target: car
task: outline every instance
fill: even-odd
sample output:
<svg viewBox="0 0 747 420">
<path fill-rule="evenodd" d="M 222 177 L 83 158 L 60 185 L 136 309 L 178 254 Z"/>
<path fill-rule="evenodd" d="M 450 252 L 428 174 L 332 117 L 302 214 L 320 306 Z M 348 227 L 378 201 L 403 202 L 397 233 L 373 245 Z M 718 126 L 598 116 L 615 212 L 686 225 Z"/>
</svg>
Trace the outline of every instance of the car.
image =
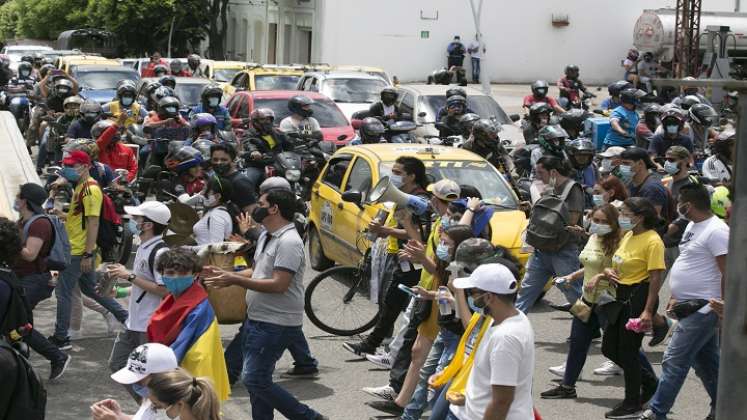
<svg viewBox="0 0 747 420">
<path fill-rule="evenodd" d="M 308 72 L 301 77 L 298 83 L 297 90 L 320 92 L 324 94 L 335 102 L 350 121 L 355 112 L 369 109 L 370 105 L 379 100 L 381 90 L 391 85 L 380 77 L 363 72 L 349 72 L 326 71 L 322 72 Z"/>
<path fill-rule="evenodd" d="M 303 75 L 303 71 L 298 68 L 290 66 L 264 65 L 265 66 L 256 65 L 236 74 L 229 84 L 225 85 L 224 92 L 229 96 L 238 91 L 275 90 L 292 90 L 296 88 L 299 78 Z"/>
<path fill-rule="evenodd" d="M 310 264 L 317 271 L 336 264 L 357 266 L 370 244 L 364 234 L 369 223 L 376 214 L 386 206 L 382 203 L 373 203 L 366 201 L 370 190 L 382 177 L 390 175 L 395 160 L 401 156 L 414 156 L 423 161 L 432 182 L 448 177 L 460 184 L 472 185 L 480 191 L 486 203 L 496 210 L 490 222 L 493 243 L 507 247 L 524 265 L 530 255 L 522 247 L 522 234 L 527 224 L 526 214 L 519 209 L 519 200 L 510 185 L 500 173 L 482 157 L 463 149 L 450 147 L 419 144 L 372 144 L 345 147 L 337 151 L 331 158 L 312 187 L 308 232 Z"/>
<path fill-rule="evenodd" d="M 73 74 L 76 67 L 81 66 L 95 65 L 102 66 L 121 66 L 119 61 L 96 55 L 69 55 L 58 57 L 55 64 L 57 68 L 68 74 Z"/>
<path fill-rule="evenodd" d="M 243 118 L 248 118 L 253 109 L 260 107 L 273 109 L 275 116 L 275 125 L 278 126 L 282 120 L 290 114 L 287 104 L 290 98 L 297 95 L 303 95 L 315 100 L 312 105 L 313 115 L 318 121 L 325 141 L 335 142 L 337 146 L 346 145 L 355 135 L 354 129 L 334 102 L 322 94 L 314 92 L 290 91 L 243 91 L 237 92 L 227 101 L 226 105 L 232 118 L 236 119 Z M 236 128 L 237 137 L 241 137 L 242 128 Z"/>
<path fill-rule="evenodd" d="M 201 93 L 205 86 L 213 83 L 211 80 L 202 78 L 184 77 L 175 77 L 176 83 L 175 93 L 180 100 L 183 107 L 192 108 L 201 102 Z M 143 91 L 146 86 L 153 82 L 158 82 L 161 78 L 142 78 L 138 87 L 138 97 L 142 98 L 144 96 Z"/>
<path fill-rule="evenodd" d="M 43 53 L 52 51 L 54 49 L 48 46 L 36 45 L 7 45 L 2 50 L 2 54 L 8 55 L 11 61 L 10 68 L 15 71 L 22 57 L 28 55 L 32 55 L 36 53 Z"/>
<path fill-rule="evenodd" d="M 112 101 L 116 95 L 116 87 L 118 82 L 125 79 L 137 82 L 139 78 L 138 72 L 131 68 L 119 65 L 114 66 L 110 65 L 78 65 L 72 69 L 71 76 L 79 83 L 79 93 L 82 98 L 95 101 L 102 104 Z"/>
<path fill-rule="evenodd" d="M 230 82 L 236 75 L 239 72 L 247 67 L 247 63 L 236 61 L 225 61 L 201 60 L 201 67 L 204 67 L 207 74 L 207 78 L 222 84 Z"/>
<path fill-rule="evenodd" d="M 389 85 L 393 84 L 391 79 L 385 70 L 381 68 L 377 67 L 370 66 L 348 65 L 334 65 L 336 66 L 331 66 L 331 70 L 337 71 L 354 72 L 361 72 L 377 76 L 381 78 L 386 81 Z"/>
<path fill-rule="evenodd" d="M 418 127 L 413 133 L 419 142 L 427 142 L 428 136 L 438 136 L 439 132 L 435 126 L 438 110 L 446 104 L 445 91 L 456 86 L 414 84 L 397 86 L 398 96 L 397 102 L 402 112 L 411 116 Z M 468 107 L 483 118 L 493 118 L 501 125 L 503 130 L 499 135 L 502 140 L 510 140 L 514 143 L 523 142 L 523 131 L 513 123 L 519 119 L 518 115 L 507 115 L 493 97 L 486 95 L 480 90 L 469 87 L 460 87 L 466 91 Z"/>
<path fill-rule="evenodd" d="M 135 69 L 135 64 L 141 59 L 135 58 L 122 58 L 124 59 L 119 59 L 121 65 Z"/>
<path fill-rule="evenodd" d="M 142 71 L 147 67 L 149 62 L 150 62 L 150 58 L 146 57 L 145 58 L 131 59 L 126 60 L 132 60 L 132 65 L 140 74 L 142 78 Z M 168 67 L 172 59 L 177 59 L 175 58 L 170 58 L 162 57 L 164 64 Z M 179 58 L 184 66 L 187 62 L 187 58 Z"/>
</svg>

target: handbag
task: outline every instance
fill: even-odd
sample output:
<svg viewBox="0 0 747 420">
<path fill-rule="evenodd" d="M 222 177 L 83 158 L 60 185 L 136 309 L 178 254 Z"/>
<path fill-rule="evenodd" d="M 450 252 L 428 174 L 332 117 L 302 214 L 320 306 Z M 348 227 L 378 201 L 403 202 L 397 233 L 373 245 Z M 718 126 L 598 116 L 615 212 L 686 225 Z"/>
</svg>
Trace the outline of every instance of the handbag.
<svg viewBox="0 0 747 420">
<path fill-rule="evenodd" d="M 594 309 L 598 315 L 605 320 L 608 325 L 613 324 L 617 321 L 623 307 L 623 303 L 616 300 L 616 298 L 611 296 L 608 291 L 603 291 L 598 297 Z"/>
<path fill-rule="evenodd" d="M 416 299 L 413 308 L 411 317 L 413 322 L 419 325 L 427 319 L 431 315 L 433 300 Z"/>
<path fill-rule="evenodd" d="M 592 307 L 588 304 L 580 297 L 571 307 L 569 311 L 572 315 L 582 322 L 587 324 L 589 320 L 592 313 Z"/>
<path fill-rule="evenodd" d="M 698 311 L 710 302 L 704 299 L 689 299 L 691 300 L 676 301 L 667 312 L 667 314 L 677 319 L 677 320 L 681 320 L 689 316 Z"/>
</svg>

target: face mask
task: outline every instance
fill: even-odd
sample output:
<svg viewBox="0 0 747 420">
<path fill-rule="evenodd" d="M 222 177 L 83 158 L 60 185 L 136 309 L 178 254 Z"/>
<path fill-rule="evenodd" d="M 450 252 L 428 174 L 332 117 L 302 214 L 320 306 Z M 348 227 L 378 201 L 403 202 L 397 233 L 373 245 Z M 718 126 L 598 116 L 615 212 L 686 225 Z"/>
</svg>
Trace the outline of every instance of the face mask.
<svg viewBox="0 0 747 420">
<path fill-rule="evenodd" d="M 444 243 L 442 241 L 437 247 L 436 252 L 436 256 L 441 260 L 445 262 L 450 262 L 451 258 L 450 253 L 450 247 Z"/>
<path fill-rule="evenodd" d="M 618 223 L 620 227 L 623 231 L 627 231 L 632 230 L 635 226 L 636 225 L 632 222 L 631 218 L 623 216 L 619 216 L 618 221 Z"/>
<path fill-rule="evenodd" d="M 596 234 L 599 236 L 604 236 L 610 233 L 612 230 L 611 226 L 607 224 L 599 224 L 595 223 L 592 221 L 590 225 L 589 232 L 592 234 Z"/>
<path fill-rule="evenodd" d="M 442 217 L 441 222 L 442 229 L 446 229 L 453 225 L 451 219 L 447 218 L 443 218 Z"/>
<path fill-rule="evenodd" d="M 210 208 L 215 206 L 218 204 L 218 200 L 215 195 L 209 195 L 203 202 L 203 206 Z"/>
<path fill-rule="evenodd" d="M 604 196 L 600 194 L 596 194 L 592 196 L 592 200 L 595 207 L 598 207 L 604 204 L 605 204 L 604 197 Z"/>
<path fill-rule="evenodd" d="M 610 172 L 612 169 L 612 163 L 611 159 L 603 159 L 601 162 L 601 170 L 604 172 Z"/>
<path fill-rule="evenodd" d="M 220 98 L 214 97 L 210 97 L 208 100 L 208 104 L 210 107 L 214 107 L 218 106 Z"/>
<path fill-rule="evenodd" d="M 120 101 L 122 106 L 127 107 L 131 106 L 133 104 L 134 100 L 134 98 L 126 96 L 123 96 Z"/>
<path fill-rule="evenodd" d="M 679 125 L 666 125 L 665 127 L 666 133 L 672 135 L 676 135 L 679 131 Z"/>
<path fill-rule="evenodd" d="M 27 78 L 29 76 L 29 72 L 25 71 L 24 71 L 22 72 L 21 73 L 21 78 Z"/>
<path fill-rule="evenodd" d="M 687 214 L 688 213 L 690 209 L 689 205 L 685 204 L 687 205 L 679 206 L 677 208 L 677 212 L 679 216 L 680 217 L 684 219 L 688 219 Z"/>
<path fill-rule="evenodd" d="M 633 175 L 633 173 L 632 169 L 630 165 L 619 165 L 618 168 L 620 175 L 621 178 L 623 182 L 627 182 L 632 179 Z"/>
<path fill-rule="evenodd" d="M 193 275 L 187 275 L 185 276 L 176 276 L 172 277 L 168 276 L 162 276 L 162 280 L 167 290 L 173 295 L 179 295 L 189 288 L 193 284 L 194 280 Z"/>
<path fill-rule="evenodd" d="M 486 303 L 482 300 L 477 300 L 472 297 L 473 296 L 468 296 L 467 300 L 468 304 L 468 305 L 473 312 L 483 314 L 485 313 L 485 309 Z"/>
<path fill-rule="evenodd" d="M 220 175 L 224 175 L 228 173 L 230 170 L 230 163 L 223 163 L 219 164 L 216 164 L 212 165 L 212 167 L 216 173 Z"/>
<path fill-rule="evenodd" d="M 252 216 L 251 214 L 252 220 L 253 220 L 257 223 L 262 223 L 262 222 L 269 214 L 269 209 L 265 207 L 261 207 L 257 206 L 252 212 Z"/>
<path fill-rule="evenodd" d="M 15 211 L 20 212 L 21 208 L 20 203 L 18 201 L 14 201 L 13 208 Z"/>
<path fill-rule="evenodd" d="M 68 181 L 72 183 L 76 183 L 80 178 L 81 175 L 72 167 L 64 167 L 61 172 L 60 175 Z"/>
<path fill-rule="evenodd" d="M 401 188 L 403 184 L 403 177 L 399 175 L 395 175 L 393 174 L 389 177 L 392 185 L 398 188 Z"/>
<path fill-rule="evenodd" d="M 666 161 L 664 165 L 664 169 L 669 175 L 673 175 L 679 172 L 679 166 L 677 162 L 667 161 Z"/>
<path fill-rule="evenodd" d="M 128 227 L 129 229 L 134 235 L 139 236 L 142 234 L 142 226 L 137 224 L 134 219 L 130 219 L 128 223 Z"/>
<path fill-rule="evenodd" d="M 311 110 L 300 109 L 299 114 L 300 115 L 305 118 L 308 118 L 312 116 L 313 115 L 313 111 Z"/>
<path fill-rule="evenodd" d="M 133 385 L 132 383 L 132 388 L 135 393 L 144 399 L 148 397 L 149 395 L 149 389 L 145 386 L 142 385 L 138 383 L 134 383 Z"/>
</svg>

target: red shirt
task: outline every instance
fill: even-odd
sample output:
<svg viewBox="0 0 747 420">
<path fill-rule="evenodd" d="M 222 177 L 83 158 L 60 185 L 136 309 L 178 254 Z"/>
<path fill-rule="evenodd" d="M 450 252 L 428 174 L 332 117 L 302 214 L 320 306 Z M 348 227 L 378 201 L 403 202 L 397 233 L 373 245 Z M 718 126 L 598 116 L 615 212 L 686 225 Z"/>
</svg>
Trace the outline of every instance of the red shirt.
<svg viewBox="0 0 747 420">
<path fill-rule="evenodd" d="M 112 125 L 106 129 L 96 141 L 99 148 L 99 161 L 108 165 L 113 169 L 125 169 L 128 171 L 127 180 L 129 183 L 137 176 L 138 164 L 134 151 L 130 148 L 118 142 L 112 141 L 119 129 L 118 125 Z"/>
<path fill-rule="evenodd" d="M 192 73 L 188 70 L 182 70 L 182 71 L 175 73 L 172 72 L 172 76 L 179 77 L 192 77 Z"/>
<path fill-rule="evenodd" d="M 158 63 L 150 61 L 144 69 L 143 67 L 142 73 L 142 77 L 155 77 L 155 67 L 160 64 L 161 64 L 165 65 L 168 69 L 168 63 L 163 59 L 161 59 Z"/>
<path fill-rule="evenodd" d="M 551 108 L 555 109 L 558 105 L 556 100 L 550 96 L 546 96 L 543 98 L 538 98 L 533 95 L 528 95 L 524 97 L 523 106 L 528 108 L 537 103 L 543 102 L 548 104 Z"/>
<path fill-rule="evenodd" d="M 47 272 L 46 258 L 47 258 L 51 249 L 53 238 L 53 230 L 51 222 L 47 219 L 43 217 L 37 219 L 29 226 L 28 237 L 35 237 L 44 241 L 36 259 L 32 261 L 26 261 L 19 257 L 13 270 L 18 277 Z M 23 221 L 19 221 L 18 224 L 22 237 L 24 225 Z M 22 238 L 25 244 L 27 238 Z"/>
</svg>

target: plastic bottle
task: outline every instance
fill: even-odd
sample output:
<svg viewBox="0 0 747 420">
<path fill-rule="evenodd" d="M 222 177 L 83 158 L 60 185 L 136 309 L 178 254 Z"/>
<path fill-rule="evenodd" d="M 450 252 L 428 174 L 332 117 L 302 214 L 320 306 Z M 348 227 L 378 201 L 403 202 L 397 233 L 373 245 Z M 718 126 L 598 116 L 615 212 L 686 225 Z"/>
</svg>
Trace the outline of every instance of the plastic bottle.
<svg viewBox="0 0 747 420">
<path fill-rule="evenodd" d="M 440 315 L 444 316 L 448 315 L 452 313 L 452 308 L 450 302 L 447 298 L 448 290 L 445 286 L 440 286 L 438 290 L 438 299 L 439 309 Z"/>
</svg>

